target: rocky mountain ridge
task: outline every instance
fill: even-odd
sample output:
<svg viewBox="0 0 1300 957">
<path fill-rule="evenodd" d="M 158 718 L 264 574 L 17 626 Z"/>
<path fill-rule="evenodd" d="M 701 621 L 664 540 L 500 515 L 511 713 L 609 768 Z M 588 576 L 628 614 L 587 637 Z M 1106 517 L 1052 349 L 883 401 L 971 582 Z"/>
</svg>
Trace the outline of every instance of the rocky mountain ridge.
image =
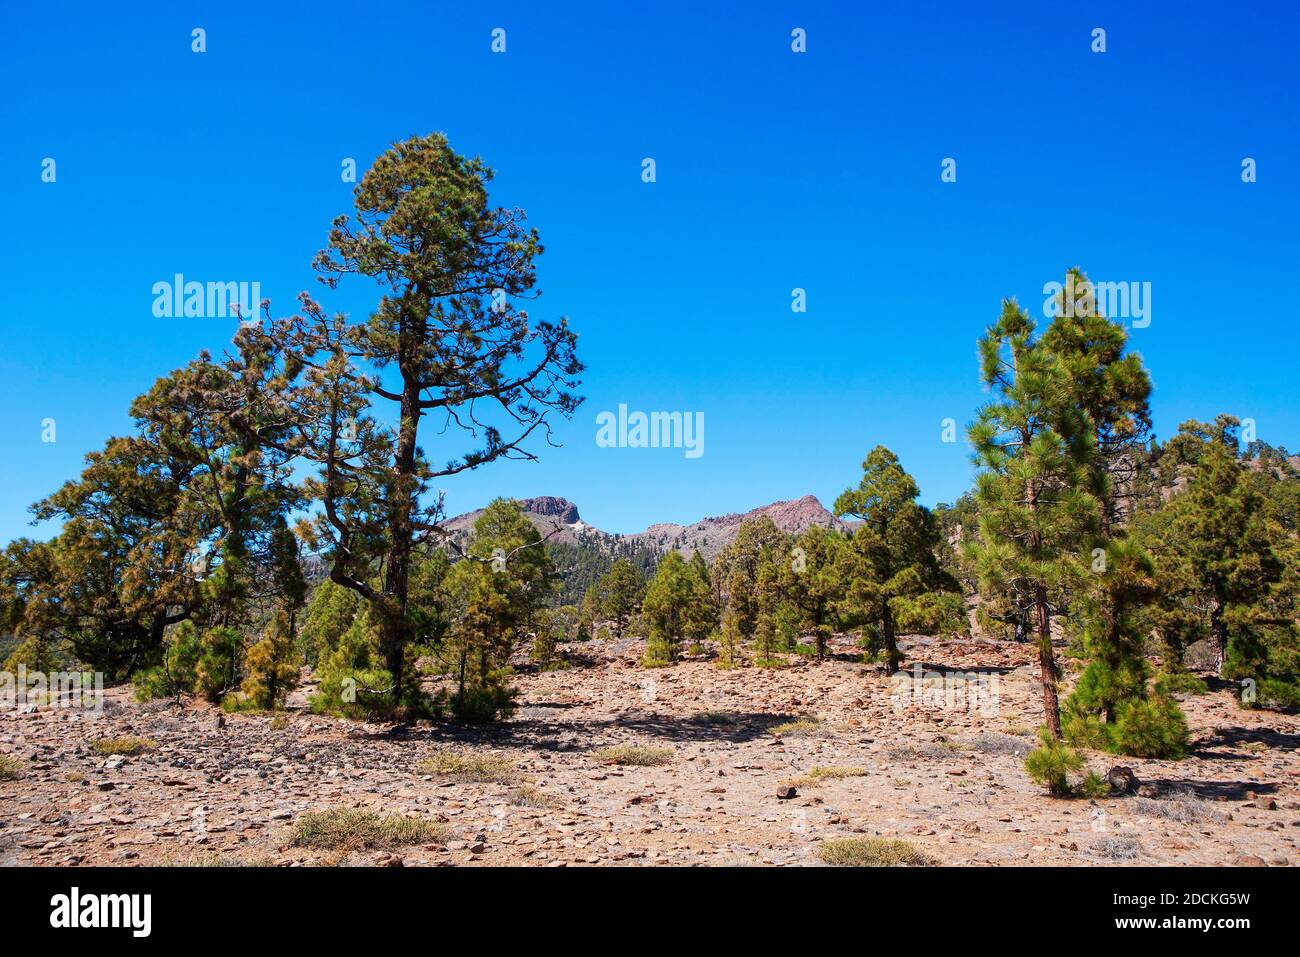
<svg viewBox="0 0 1300 957">
<path fill-rule="evenodd" d="M 775 502 L 746 511 L 702 518 L 690 524 L 656 523 L 639 533 L 627 534 L 608 533 L 583 521 L 576 505 L 563 497 L 547 496 L 518 499 L 526 515 L 549 541 L 572 544 L 592 540 L 641 544 L 663 554 L 675 549 L 687 557 L 697 550 L 709 561 L 732 541 L 743 522 L 766 515 L 783 531 L 797 534 L 814 525 L 836 528 L 846 528 L 814 495 L 805 495 L 797 499 Z M 458 538 L 466 537 L 483 510 L 479 509 L 450 518 L 442 526 Z"/>
</svg>

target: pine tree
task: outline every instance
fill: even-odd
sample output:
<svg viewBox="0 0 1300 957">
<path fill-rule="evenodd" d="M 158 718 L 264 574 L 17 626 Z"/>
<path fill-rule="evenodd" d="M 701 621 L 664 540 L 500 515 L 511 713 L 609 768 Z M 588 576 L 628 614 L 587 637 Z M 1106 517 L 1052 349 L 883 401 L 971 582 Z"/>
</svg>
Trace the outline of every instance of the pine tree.
<svg viewBox="0 0 1300 957">
<path fill-rule="evenodd" d="M 841 535 L 822 526 L 812 525 L 798 536 L 793 545 L 790 559 L 781 569 L 780 586 L 783 597 L 798 611 L 800 630 L 812 632 L 817 660 L 824 659 L 827 642 L 834 630 L 837 612 L 844 598 L 847 584 L 843 566 L 845 542 Z"/>
<path fill-rule="evenodd" d="M 440 133 L 399 142 L 376 159 L 355 190 L 355 217 L 339 216 L 314 264 L 330 287 L 347 274 L 371 277 L 383 290 L 375 311 L 357 320 L 327 313 L 304 296 L 302 313 L 270 330 L 291 344 L 291 360 L 305 371 L 295 403 L 304 424 L 299 452 L 319 466 L 319 476 L 308 486 L 322 506 L 316 532 L 331 561 L 331 579 L 360 593 L 374 608 L 383 657 L 402 695 L 413 693 L 406 679 L 406 649 L 413 636 L 409 612 L 410 573 L 417 548 L 440 533 L 441 502 L 424 499 L 433 481 L 504 458 L 533 458 L 524 441 L 549 434 L 551 415 L 570 416 L 581 400 L 573 392 L 583 367 L 574 355 L 575 336 L 564 320 L 554 323 L 533 319 L 515 303 L 536 294 L 534 258 L 543 250 L 536 231 L 526 227 L 522 210 L 490 206 L 487 189 L 493 173 L 482 161 L 457 155 Z M 420 421 L 434 415 L 439 428 L 481 445 L 436 466 L 420 450 Z M 386 402 L 397 427 L 393 433 L 370 412 L 374 402 Z M 479 417 L 488 405 L 499 414 L 494 421 Z M 374 567 L 382 567 L 382 581 L 369 581 Z"/>
<path fill-rule="evenodd" d="M 1053 320 L 1042 336 L 1042 346 L 1057 359 L 1069 384 L 1075 405 L 1086 417 L 1093 436 L 1093 452 L 1087 466 L 1089 489 L 1099 504 L 1099 533 L 1104 544 L 1113 529 L 1131 510 L 1137 474 L 1143 460 L 1151 423 L 1149 404 L 1151 381 L 1139 355 L 1125 352 L 1128 338 L 1123 326 L 1099 313 L 1092 284 L 1078 268 L 1069 269 Z"/>
<path fill-rule="evenodd" d="M 1210 639 L 1214 671 L 1222 677 L 1233 631 L 1248 640 L 1255 614 L 1269 598 L 1273 587 L 1283 582 L 1286 568 L 1273 543 L 1280 536 L 1270 528 L 1268 506 L 1236 454 L 1235 420 L 1221 419 L 1219 432 L 1206 436 L 1198 423 L 1185 423 L 1174 452 L 1194 461 L 1186 472 L 1190 480 L 1185 491 L 1175 495 L 1167 506 L 1167 521 L 1146 521 L 1144 531 L 1157 559 L 1161 576 L 1180 584 L 1184 590 L 1175 598 L 1202 612 L 1191 624 L 1189 640 L 1204 635 Z"/>
<path fill-rule="evenodd" d="M 857 487 L 845 491 L 835 500 L 835 515 L 859 518 L 863 524 L 853 534 L 844 556 L 847 580 L 842 601 L 848 623 L 863 622 L 882 647 L 887 674 L 893 674 L 902 660 L 897 645 L 897 626 L 900 615 L 909 631 L 932 633 L 946 629 L 963 630 L 964 609 L 956 581 L 941 569 L 938 557 L 941 541 L 940 527 L 929 510 L 915 502 L 919 491 L 913 478 L 904 471 L 893 451 L 877 445 L 863 462 L 863 476 Z M 945 591 L 951 598 L 939 597 Z"/>
<path fill-rule="evenodd" d="M 1057 689 L 1058 671 L 1052 641 L 1051 618 L 1083 578 L 1079 549 L 1090 540 L 1096 525 L 1097 501 L 1085 490 L 1094 446 L 1089 423 L 1074 404 L 1068 375 L 1054 355 L 1034 338 L 1035 324 L 1013 300 L 1006 300 L 1000 317 L 980 342 L 982 380 L 995 396 L 981 411 L 969 433 L 981 471 L 976 490 L 980 519 L 980 536 L 967 547 L 983 590 L 1008 595 L 1031 608 L 1037 637 L 1045 723 L 1054 740 L 1062 735 Z"/>
<path fill-rule="evenodd" d="M 1148 688 L 1151 671 L 1142 651 L 1151 620 L 1147 610 L 1160 597 L 1152 560 L 1126 527 L 1140 493 L 1138 485 L 1150 429 L 1150 380 L 1139 356 L 1125 353 L 1127 336 L 1121 325 L 1100 314 L 1087 278 L 1078 269 L 1070 271 L 1053 320 L 1040 342 L 1061 367 L 1072 394 L 1071 402 L 1083 415 L 1093 442 L 1087 463 L 1088 487 L 1097 502 L 1097 528 L 1091 546 L 1091 575 L 1069 610 L 1070 622 L 1080 628 L 1088 662 L 1066 706 L 1069 717 L 1068 737 L 1080 743 L 1141 756 L 1177 757 L 1185 748 L 1185 723 L 1175 703 Z M 1158 738 L 1165 753 L 1149 753 Z"/>
<path fill-rule="evenodd" d="M 719 655 L 717 663 L 718 668 L 733 668 L 741 665 L 741 647 L 742 641 L 737 614 L 733 609 L 727 608 L 722 615 L 719 632 Z"/>
<path fill-rule="evenodd" d="M 451 705 L 459 718 L 469 721 L 486 721 L 511 713 L 515 693 L 509 684 L 509 658 L 517 643 L 534 624 L 536 615 L 555 586 L 555 569 L 537 531 L 515 501 L 497 499 L 477 519 L 465 556 L 451 567 L 442 583 L 452 621 L 438 654 L 456 686 Z"/>
<path fill-rule="evenodd" d="M 760 556 L 764 548 L 771 548 L 778 552 L 789 551 L 788 537 L 780 531 L 769 516 L 764 515 L 754 519 L 748 519 L 742 522 L 733 541 L 723 548 L 715 560 L 710 573 L 714 592 L 720 603 L 734 610 L 742 637 L 747 639 L 755 636 L 758 618 L 758 600 L 756 592 Z"/>
<path fill-rule="evenodd" d="M 618 559 L 601 579 L 596 587 L 596 600 L 599 613 L 611 623 L 614 638 L 621 638 L 630 619 L 635 613 L 645 583 L 627 559 Z"/>
<path fill-rule="evenodd" d="M 286 697 L 298 684 L 300 660 L 294 647 L 292 626 L 289 611 L 281 609 L 272 619 L 263 637 L 249 648 L 245 657 L 245 674 L 240 688 L 245 700 L 260 709 L 267 710 L 283 707 Z"/>
<path fill-rule="evenodd" d="M 790 561 L 789 549 L 777 544 L 769 544 L 762 547 L 758 554 L 752 597 L 752 607 L 755 620 L 753 637 L 757 654 L 755 663 L 761 667 L 773 667 L 782 664 L 777 653 L 793 649 L 793 643 L 784 641 L 781 634 L 783 623 L 792 617 L 797 620 L 797 613 L 789 615 L 793 610 L 785 600 L 782 590 L 783 571 Z M 741 613 L 737 612 L 738 626 Z"/>
<path fill-rule="evenodd" d="M 644 663 L 648 667 L 664 666 L 676 660 L 680 641 L 700 642 L 707 637 L 712 627 L 707 615 L 708 585 L 676 551 L 670 551 L 661 561 L 647 588 L 642 604 L 642 615 L 647 628 L 647 640 Z"/>
</svg>

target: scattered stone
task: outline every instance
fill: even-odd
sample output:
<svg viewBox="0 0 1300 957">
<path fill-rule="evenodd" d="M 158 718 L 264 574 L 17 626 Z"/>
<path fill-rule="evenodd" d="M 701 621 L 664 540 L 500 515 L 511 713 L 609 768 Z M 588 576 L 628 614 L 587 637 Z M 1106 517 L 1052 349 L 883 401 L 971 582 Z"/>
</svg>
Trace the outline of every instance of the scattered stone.
<svg viewBox="0 0 1300 957">
<path fill-rule="evenodd" d="M 1107 780 L 1112 794 L 1121 795 L 1132 795 L 1138 792 L 1141 784 L 1133 770 L 1126 766 L 1119 765 L 1111 768 L 1107 774 Z"/>
</svg>

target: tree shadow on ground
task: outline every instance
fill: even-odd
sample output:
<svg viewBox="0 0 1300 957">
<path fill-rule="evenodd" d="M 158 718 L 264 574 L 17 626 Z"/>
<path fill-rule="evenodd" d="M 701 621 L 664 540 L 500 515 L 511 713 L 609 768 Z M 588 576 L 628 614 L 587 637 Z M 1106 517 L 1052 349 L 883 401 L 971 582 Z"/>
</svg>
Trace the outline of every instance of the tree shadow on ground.
<svg viewBox="0 0 1300 957">
<path fill-rule="evenodd" d="M 948 674 L 961 673 L 991 674 L 1003 675 L 1018 670 L 1018 666 L 978 666 L 974 665 L 962 666 L 945 665 L 934 662 L 909 660 L 902 669 L 904 673 L 909 672 L 914 667 L 919 665 L 923 672 L 932 671 Z"/>
<path fill-rule="evenodd" d="M 799 716 L 782 712 L 746 712 L 724 711 L 703 712 L 693 717 L 640 713 L 577 723 L 553 719 L 543 713 L 551 709 L 562 710 L 576 705 L 531 703 L 509 721 L 488 725 L 440 723 L 429 725 L 402 725 L 362 735 L 370 740 L 451 745 L 487 744 L 547 751 L 584 751 L 610 742 L 609 732 L 618 731 L 669 742 L 692 743 L 720 742 L 744 743 L 769 737 L 772 729 Z"/>
<path fill-rule="evenodd" d="M 1262 743 L 1271 750 L 1294 751 L 1300 746 L 1300 734 L 1278 732 L 1271 729 L 1262 728 L 1229 727 L 1216 729 L 1212 736 L 1203 743 L 1208 746 L 1239 746 L 1252 743 Z"/>
<path fill-rule="evenodd" d="M 1148 778 L 1143 783 L 1156 787 L 1161 799 L 1179 793 L 1191 793 L 1204 800 L 1217 801 L 1241 801 L 1246 799 L 1247 792 L 1254 792 L 1259 795 L 1276 794 L 1279 787 L 1275 784 L 1259 781 L 1206 781 L 1181 778 Z"/>
</svg>

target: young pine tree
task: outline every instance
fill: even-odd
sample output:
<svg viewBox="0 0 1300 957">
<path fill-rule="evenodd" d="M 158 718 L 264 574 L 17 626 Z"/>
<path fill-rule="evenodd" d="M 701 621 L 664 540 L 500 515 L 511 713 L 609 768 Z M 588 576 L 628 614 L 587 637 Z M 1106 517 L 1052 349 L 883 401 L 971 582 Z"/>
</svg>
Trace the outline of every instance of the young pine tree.
<svg viewBox="0 0 1300 957">
<path fill-rule="evenodd" d="M 938 553 L 941 543 L 940 529 L 931 512 L 914 501 L 920 492 L 913 478 L 905 472 L 892 450 L 877 445 L 863 462 L 863 476 L 857 487 L 845 491 L 837 498 L 833 509 L 838 516 L 850 515 L 864 523 L 854 532 L 845 554 L 848 579 L 843 602 L 853 619 L 863 622 L 880 644 L 887 674 L 894 674 L 902 659 L 897 647 L 897 619 L 901 611 L 909 624 L 928 634 L 946 625 L 960 629 L 964 614 L 957 582 L 940 568 Z M 937 595 L 943 591 L 952 597 L 946 601 Z"/>
<path fill-rule="evenodd" d="M 647 644 L 643 663 L 648 667 L 665 666 L 676 660 L 681 639 L 697 643 L 707 637 L 713 627 L 708 610 L 710 597 L 708 583 L 675 551 L 670 551 L 661 561 L 647 588 L 642 605 L 642 614 L 647 630 Z"/>
<path fill-rule="evenodd" d="M 847 582 L 844 563 L 846 543 L 842 534 L 814 524 L 800 534 L 794 543 L 789 560 L 781 568 L 780 588 L 784 598 L 798 611 L 800 632 L 812 632 L 816 656 L 819 661 L 824 659 L 827 643 L 838 620 L 837 613 L 844 599 Z"/>
<path fill-rule="evenodd" d="M 980 343 L 981 378 L 994 397 L 982 410 L 969 432 L 980 471 L 976 493 L 980 518 L 980 535 L 967 546 L 983 591 L 1009 595 L 1031 607 L 1038 648 L 1045 724 L 1054 740 L 1062 736 L 1057 686 L 1058 674 L 1051 629 L 1052 617 L 1071 591 L 1077 591 L 1085 574 L 1079 553 L 1096 528 L 1096 501 L 1086 490 L 1094 445 L 1088 421 L 1076 406 L 1067 371 L 1034 336 L 1035 324 L 1013 300 L 1007 300 L 999 320 L 989 328 Z"/>
<path fill-rule="evenodd" d="M 1249 479 L 1248 470 L 1239 462 L 1234 449 L 1221 441 L 1206 442 L 1193 469 L 1190 485 L 1167 505 L 1173 514 L 1168 537 L 1154 546 L 1167 562 L 1191 572 L 1183 580 L 1190 589 L 1183 599 L 1205 610 L 1206 632 L 1210 640 L 1216 673 L 1222 676 L 1233 628 L 1248 633 L 1254 610 L 1270 596 L 1270 588 L 1283 580 L 1285 569 L 1275 550 L 1266 504 Z"/>
<path fill-rule="evenodd" d="M 597 585 L 596 600 L 599 613 L 610 622 L 614 639 L 621 639 L 630 619 L 635 614 L 645 582 L 627 559 L 617 559 Z"/>
</svg>

